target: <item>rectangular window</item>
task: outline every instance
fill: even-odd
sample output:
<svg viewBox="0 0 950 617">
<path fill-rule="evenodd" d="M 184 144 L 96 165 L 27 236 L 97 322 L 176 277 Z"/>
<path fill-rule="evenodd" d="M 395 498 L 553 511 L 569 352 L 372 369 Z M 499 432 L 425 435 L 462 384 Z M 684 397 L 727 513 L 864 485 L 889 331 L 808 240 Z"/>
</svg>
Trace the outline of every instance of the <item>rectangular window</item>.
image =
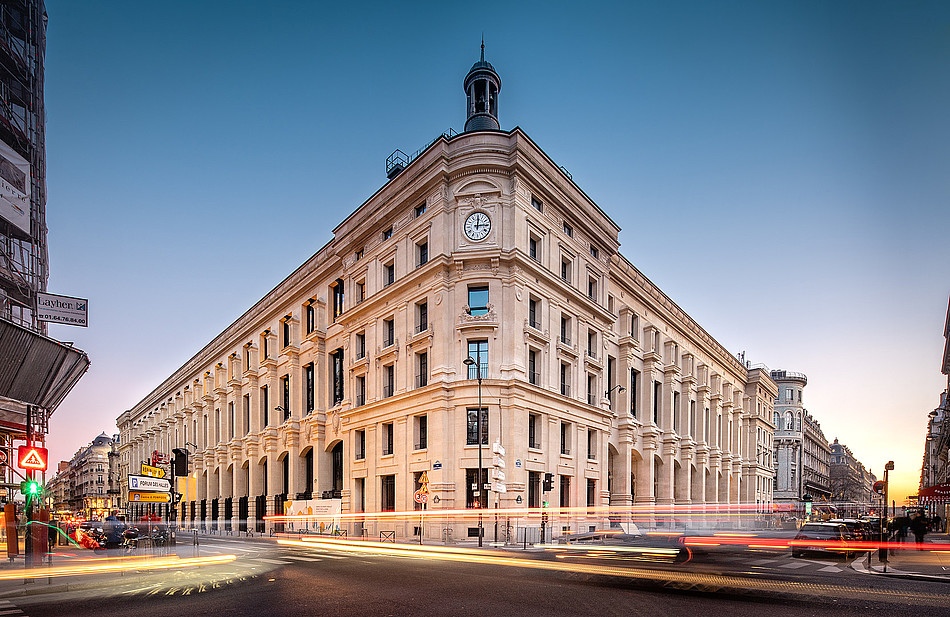
<svg viewBox="0 0 950 617">
<path fill-rule="evenodd" d="M 360 332 L 355 335 L 355 349 L 356 359 L 361 359 L 365 357 L 366 353 L 365 332 Z"/>
<path fill-rule="evenodd" d="M 315 395 L 315 381 L 314 364 L 310 363 L 304 366 L 304 371 L 306 395 L 306 414 L 309 415 L 314 411 Z"/>
<path fill-rule="evenodd" d="M 427 448 L 427 416 L 425 415 L 414 416 L 415 450 L 422 450 Z"/>
<path fill-rule="evenodd" d="M 260 396 L 262 416 L 262 426 L 267 427 L 269 424 L 269 416 L 268 409 L 269 405 L 268 386 L 265 385 L 260 388 Z"/>
<path fill-rule="evenodd" d="M 595 258 L 599 258 L 599 251 L 592 243 L 590 246 L 590 255 Z"/>
<path fill-rule="evenodd" d="M 281 321 L 282 329 L 283 347 L 286 347 L 292 344 L 291 327 L 291 321 L 292 317 L 288 315 Z"/>
<path fill-rule="evenodd" d="M 308 335 L 315 331 L 315 323 L 316 313 L 314 304 L 314 300 L 309 300 L 305 307 L 306 331 Z"/>
<path fill-rule="evenodd" d="M 541 472 L 528 471 L 528 508 L 537 508 L 541 507 Z"/>
<path fill-rule="evenodd" d="M 631 368 L 630 373 L 629 397 L 630 395 L 630 413 L 633 418 L 637 418 L 638 410 L 638 400 L 639 392 L 638 388 L 639 384 L 639 372 Z"/>
<path fill-rule="evenodd" d="M 530 327 L 537 329 L 540 327 L 539 320 L 539 301 L 534 298 L 529 298 L 529 309 L 528 322 Z"/>
<path fill-rule="evenodd" d="M 228 403 L 229 419 L 229 428 L 228 426 L 229 439 L 233 439 L 235 436 L 235 414 L 234 405 L 233 401 Z"/>
<path fill-rule="evenodd" d="M 416 329 L 417 333 L 422 332 L 428 329 L 428 307 L 427 302 L 422 302 L 417 305 L 416 316 L 417 314 L 417 327 Z"/>
<path fill-rule="evenodd" d="M 538 449 L 541 447 L 540 442 L 540 416 L 536 414 L 529 414 L 528 431 L 528 447 Z"/>
<path fill-rule="evenodd" d="M 395 375 L 394 365 L 391 364 L 383 367 L 383 398 L 387 398 L 393 396 L 394 392 L 394 373 Z"/>
<path fill-rule="evenodd" d="M 482 315 L 487 314 L 488 310 L 489 296 L 489 290 L 488 286 L 469 286 L 468 291 L 468 311 L 470 315 Z"/>
<path fill-rule="evenodd" d="M 243 397 L 243 421 L 244 435 L 249 434 L 250 428 L 250 394 L 245 394 Z M 187 440 L 187 433 L 186 435 L 186 442 Z"/>
<path fill-rule="evenodd" d="M 531 204 L 533 208 L 540 212 L 544 211 L 543 210 L 543 204 L 540 200 L 533 196 L 532 196 L 531 200 Z"/>
<path fill-rule="evenodd" d="M 395 501 L 395 475 L 382 475 L 380 479 L 381 492 L 380 497 L 380 511 L 395 511 L 396 506 Z"/>
<path fill-rule="evenodd" d="M 566 345 L 571 345 L 571 338 L 570 333 L 571 325 L 570 323 L 571 319 L 562 315 L 560 321 L 560 341 Z"/>
<path fill-rule="evenodd" d="M 560 369 L 560 393 L 564 396 L 571 396 L 570 388 L 569 373 L 569 365 L 561 362 Z"/>
<path fill-rule="evenodd" d="M 382 234 L 382 238 L 384 241 L 392 238 L 393 233 L 393 229 L 394 228 L 390 227 L 389 228 L 383 231 Z"/>
<path fill-rule="evenodd" d="M 356 281 L 356 303 L 360 303 L 364 301 L 366 296 L 365 295 L 365 281 Z"/>
<path fill-rule="evenodd" d="M 394 319 L 387 319 L 383 321 L 383 347 L 388 347 L 394 344 L 395 340 L 394 335 Z"/>
<path fill-rule="evenodd" d="M 530 258 L 536 261 L 540 261 L 541 255 L 540 244 L 540 240 L 536 237 L 532 235 L 529 238 L 528 250 Z"/>
<path fill-rule="evenodd" d="M 560 422 L 560 451 L 562 455 L 570 455 L 570 435 L 571 427 L 570 423 L 564 422 Z"/>
<path fill-rule="evenodd" d="M 290 403 L 291 399 L 290 376 L 285 374 L 281 379 L 281 388 L 283 421 L 290 419 L 291 413 Z"/>
<path fill-rule="evenodd" d="M 338 278 L 331 287 L 332 303 L 332 314 L 334 321 L 342 315 L 344 311 L 344 300 L 345 296 L 344 291 L 344 284 L 343 280 Z"/>
<path fill-rule="evenodd" d="M 659 421 L 660 417 L 660 405 L 661 387 L 661 383 L 657 381 L 653 381 L 653 423 L 658 426 L 660 425 Z"/>
<path fill-rule="evenodd" d="M 265 330 L 262 335 L 261 348 L 262 355 L 262 359 L 269 359 L 269 340 L 270 330 Z"/>
<path fill-rule="evenodd" d="M 381 444 L 382 448 L 381 451 L 382 455 L 392 455 L 394 452 L 394 427 L 393 423 L 382 423 L 382 439 Z"/>
<path fill-rule="evenodd" d="M 589 277 L 588 282 L 588 297 L 592 300 L 597 301 L 597 280 L 593 277 Z"/>
<path fill-rule="evenodd" d="M 417 267 L 419 267 L 426 264 L 429 259 L 428 244 L 427 240 L 417 244 Z"/>
<path fill-rule="evenodd" d="M 674 390 L 673 395 L 673 407 L 672 411 L 673 415 L 673 429 L 675 433 L 680 433 L 680 409 L 679 405 L 680 399 L 680 393 Z"/>
<path fill-rule="evenodd" d="M 337 349 L 331 353 L 331 381 L 332 385 L 331 398 L 331 406 L 339 404 L 343 401 L 344 395 L 344 354 L 343 349 Z"/>
<path fill-rule="evenodd" d="M 394 262 L 383 266 L 383 286 L 385 287 L 391 285 L 395 280 L 395 267 Z"/>
<path fill-rule="evenodd" d="M 596 480 L 592 479 L 587 479 L 587 507 L 594 507 L 597 505 L 596 500 Z"/>
<path fill-rule="evenodd" d="M 356 376 L 355 389 L 355 406 L 361 406 L 366 403 L 365 390 L 365 376 Z"/>
<path fill-rule="evenodd" d="M 540 379 L 540 375 L 538 369 L 538 352 L 532 349 L 528 351 L 528 379 L 530 384 L 539 385 Z"/>
<path fill-rule="evenodd" d="M 639 340 L 639 316 L 633 313 L 630 320 L 630 337 L 636 340 Z"/>
<path fill-rule="evenodd" d="M 561 508 L 570 508 L 570 476 L 562 475 L 559 478 L 559 504 Z"/>
<path fill-rule="evenodd" d="M 467 410 L 467 424 L 466 445 L 478 445 L 478 425 L 480 420 L 481 438 L 481 442 L 484 446 L 488 444 L 488 412 L 487 408 L 482 408 L 480 414 L 477 413 L 477 409 L 472 408 Z"/>
<path fill-rule="evenodd" d="M 416 366 L 417 370 L 416 379 L 416 387 L 419 388 L 427 386 L 428 382 L 428 357 L 427 352 L 422 352 L 417 354 L 417 359 Z"/>
<path fill-rule="evenodd" d="M 572 279 L 571 272 L 572 274 L 572 264 L 571 260 L 565 257 L 562 257 L 561 264 L 561 268 L 560 275 L 563 281 L 570 284 Z"/>
<path fill-rule="evenodd" d="M 414 217 L 418 217 L 425 213 L 427 208 L 426 201 L 414 207 Z"/>
<path fill-rule="evenodd" d="M 365 460 L 366 444 L 366 439 L 365 430 L 360 429 L 354 432 L 354 437 L 355 441 L 354 446 L 354 452 L 355 460 Z"/>
<path fill-rule="evenodd" d="M 694 435 L 696 424 L 696 403 L 693 399 L 690 402 L 690 417 L 689 422 L 688 433 L 691 437 Z"/>
<path fill-rule="evenodd" d="M 355 261 L 357 261 L 361 260 L 364 254 L 363 248 L 355 251 L 354 255 L 355 259 Z"/>
<path fill-rule="evenodd" d="M 567 222 L 563 222 L 563 233 L 567 236 L 573 238 L 573 229 L 571 225 L 570 226 Z"/>
<path fill-rule="evenodd" d="M 472 341 L 468 341 L 468 356 L 476 361 L 476 363 L 468 367 L 468 379 L 487 378 L 488 368 L 487 340 L 476 340 Z"/>
<path fill-rule="evenodd" d="M 597 358 L 597 336 L 595 330 L 588 330 L 587 341 L 587 356 L 593 358 Z"/>
<path fill-rule="evenodd" d="M 488 481 L 487 467 L 481 470 L 481 474 L 478 474 L 479 469 L 466 469 L 466 508 L 486 508 L 488 505 L 488 491 L 485 490 L 485 485 Z M 471 529 L 474 529 L 474 537 L 478 537 L 478 527 L 470 528 L 469 536 L 472 537 L 472 533 Z M 479 481 L 478 475 L 482 475 Z"/>
<path fill-rule="evenodd" d="M 597 433 L 595 429 L 588 429 L 587 434 L 587 456 L 588 460 L 596 460 L 597 445 L 596 440 Z"/>
<path fill-rule="evenodd" d="M 252 344 L 253 343 L 249 342 L 244 345 L 244 367 L 245 371 L 251 371 L 251 352 Z"/>
</svg>

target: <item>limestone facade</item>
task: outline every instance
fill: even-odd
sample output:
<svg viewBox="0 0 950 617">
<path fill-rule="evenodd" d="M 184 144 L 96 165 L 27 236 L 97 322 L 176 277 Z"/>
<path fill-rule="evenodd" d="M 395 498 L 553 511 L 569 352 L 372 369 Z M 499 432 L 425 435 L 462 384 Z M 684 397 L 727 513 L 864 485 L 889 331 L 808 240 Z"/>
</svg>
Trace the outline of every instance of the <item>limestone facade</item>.
<svg viewBox="0 0 950 617">
<path fill-rule="evenodd" d="M 262 514 L 280 512 L 285 499 L 337 498 L 343 513 L 413 510 L 421 472 L 428 474 L 431 510 L 474 507 L 479 440 L 474 427 L 479 398 L 477 369 L 463 364 L 468 355 L 480 361 L 485 468 L 496 440 L 506 449 L 505 492 L 481 492 L 483 506 L 526 507 L 650 506 L 680 508 L 713 504 L 772 503 L 772 402 L 777 388 L 766 371 L 747 368 L 619 253 L 619 228 L 523 131 L 477 131 L 439 138 L 333 230 L 333 239 L 118 420 L 121 464 L 130 474 L 154 452 L 186 447 L 192 451 L 193 482 L 185 483 L 179 518 L 258 530 Z M 416 532 L 412 521 L 370 520 L 349 523 L 351 535 L 389 530 L 404 538 Z M 556 526 L 584 530 L 608 523 L 604 511 L 563 520 Z M 463 520 L 424 533 L 470 535 L 472 523 Z M 541 490 L 545 473 L 554 474 L 553 492 Z"/>
</svg>

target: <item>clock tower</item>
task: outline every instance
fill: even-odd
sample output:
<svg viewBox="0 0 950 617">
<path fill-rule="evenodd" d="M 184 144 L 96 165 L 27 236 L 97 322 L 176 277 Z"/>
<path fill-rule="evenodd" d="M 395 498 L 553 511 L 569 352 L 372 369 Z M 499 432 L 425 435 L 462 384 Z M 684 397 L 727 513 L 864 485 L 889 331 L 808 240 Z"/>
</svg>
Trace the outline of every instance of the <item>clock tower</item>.
<svg viewBox="0 0 950 617">
<path fill-rule="evenodd" d="M 484 47 L 482 40 L 480 60 L 474 64 L 464 80 L 463 87 L 467 96 L 467 113 L 464 131 L 499 130 L 500 126 L 498 120 L 498 97 L 501 87 L 501 79 L 491 64 L 485 60 Z"/>
</svg>

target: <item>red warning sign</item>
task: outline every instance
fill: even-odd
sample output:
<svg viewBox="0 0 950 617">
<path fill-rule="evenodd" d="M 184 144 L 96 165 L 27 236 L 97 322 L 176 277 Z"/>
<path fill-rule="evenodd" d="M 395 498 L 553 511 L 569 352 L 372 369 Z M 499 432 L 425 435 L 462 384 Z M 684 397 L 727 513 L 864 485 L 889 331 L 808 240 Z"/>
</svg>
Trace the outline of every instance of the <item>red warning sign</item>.
<svg viewBox="0 0 950 617">
<path fill-rule="evenodd" d="M 18 467 L 23 469 L 40 470 L 46 470 L 47 466 L 48 450 L 45 448 L 34 446 L 18 446 Z"/>
</svg>

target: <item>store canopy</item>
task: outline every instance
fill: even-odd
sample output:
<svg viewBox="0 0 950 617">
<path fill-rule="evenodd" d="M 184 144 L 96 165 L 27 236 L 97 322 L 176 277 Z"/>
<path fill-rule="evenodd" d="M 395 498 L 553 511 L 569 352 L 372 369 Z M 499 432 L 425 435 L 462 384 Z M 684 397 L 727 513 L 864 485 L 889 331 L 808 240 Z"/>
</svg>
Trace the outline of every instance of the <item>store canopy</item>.
<svg viewBox="0 0 950 617">
<path fill-rule="evenodd" d="M 919 503 L 950 503 L 950 483 L 943 483 L 923 488 L 919 492 Z"/>
<path fill-rule="evenodd" d="M 52 413 L 88 369 L 90 362 L 85 352 L 4 319 L 0 319 L 0 396 L 43 408 Z"/>
</svg>

